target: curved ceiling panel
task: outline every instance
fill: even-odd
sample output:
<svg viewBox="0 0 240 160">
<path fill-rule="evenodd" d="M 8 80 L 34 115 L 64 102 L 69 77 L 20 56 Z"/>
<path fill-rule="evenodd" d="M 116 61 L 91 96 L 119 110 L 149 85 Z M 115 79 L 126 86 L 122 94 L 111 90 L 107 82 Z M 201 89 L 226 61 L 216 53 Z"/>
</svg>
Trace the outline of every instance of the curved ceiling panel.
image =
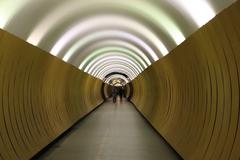
<svg viewBox="0 0 240 160">
<path fill-rule="evenodd" d="M 81 48 L 84 48 L 84 46 L 89 45 L 96 40 L 113 39 L 120 39 L 126 41 L 128 41 L 132 43 L 142 47 L 146 52 L 148 54 L 149 54 L 154 61 L 158 60 L 158 57 L 156 53 L 147 43 L 138 37 L 130 33 L 118 30 L 103 30 L 105 31 L 100 31 L 91 33 L 85 37 L 83 37 L 80 39 L 79 39 L 77 43 L 76 43 L 68 49 L 68 51 L 64 54 L 63 59 L 63 60 L 67 62 L 73 54 L 79 52 L 77 51 L 81 51 Z M 51 51 L 51 53 L 55 53 L 55 45 L 54 47 Z M 62 46 L 60 45 L 56 45 L 58 49 L 58 46 Z M 55 55 L 58 56 L 58 54 Z M 144 55 L 145 57 L 147 56 L 145 55 Z"/>
<path fill-rule="evenodd" d="M 120 70 L 130 74 L 134 71 L 134 75 L 129 76 L 131 79 L 141 72 L 158 59 L 166 55 L 173 49 L 181 43 L 191 34 L 214 17 L 218 13 L 237 0 L 220 1 L 214 0 L 133 0 L 129 1 L 125 0 L 118 1 L 114 0 L 67 0 L 38 0 L 34 1 L 30 0 L 0 0 L 0 27 L 16 35 L 30 43 L 43 49 L 71 64 L 91 74 L 101 73 L 101 75 L 97 74 L 98 78 L 103 78 L 110 70 L 103 70 L 109 66 L 118 65 L 126 65 Z M 117 67 L 112 67 L 111 72 L 117 71 Z M 103 64 L 103 60 L 108 62 Z"/>
<path fill-rule="evenodd" d="M 120 70 L 125 70 L 125 72 L 124 72 L 131 80 L 135 78 L 138 74 L 138 73 L 127 66 L 117 63 L 119 64 L 110 64 L 107 66 L 103 67 L 103 69 L 98 72 L 97 72 L 95 76 L 98 77 L 106 78 L 104 77 L 110 73 L 112 73 L 108 71 L 112 70 L 111 71 L 115 69 L 116 69 L 117 72 L 120 72 L 117 70 L 122 69 Z"/>
<path fill-rule="evenodd" d="M 84 65 L 83 60 L 84 59 L 89 56 L 92 57 L 96 55 L 98 53 L 99 55 L 101 51 L 103 53 L 107 52 L 111 52 L 115 51 L 124 53 L 129 54 L 138 59 L 140 58 L 145 67 L 144 68 L 151 64 L 151 57 L 148 57 L 148 55 L 145 55 L 145 51 L 139 46 L 128 41 L 121 40 L 119 39 L 117 40 L 111 39 L 107 40 L 95 41 L 93 42 L 95 43 L 81 50 L 81 54 L 74 54 L 69 60 L 69 62 L 75 65 L 75 66 Z"/>
<path fill-rule="evenodd" d="M 151 64 L 148 58 L 138 54 L 138 52 L 134 52 L 126 48 L 118 47 L 104 47 L 106 48 L 101 48 L 96 51 L 90 52 L 89 56 L 84 59 L 79 65 L 78 63 L 80 69 L 84 69 L 88 63 L 94 63 L 90 61 L 92 61 L 98 57 L 113 56 L 120 55 L 118 56 L 128 57 L 128 59 L 133 61 L 137 63 L 140 66 L 144 68 Z"/>
<path fill-rule="evenodd" d="M 131 80 L 135 78 L 134 75 L 133 75 L 126 70 L 125 71 L 125 67 L 124 69 L 116 67 L 117 68 L 112 68 L 104 71 L 104 73 L 100 73 L 99 77 L 100 79 L 104 79 L 108 74 L 115 72 L 117 72 L 127 75 L 129 78 Z"/>
<path fill-rule="evenodd" d="M 91 32 L 91 33 L 97 30 L 103 30 L 107 28 L 108 28 L 107 32 L 96 33 L 89 35 L 86 38 L 85 43 L 87 43 L 86 41 L 89 40 L 95 40 L 102 37 L 107 36 L 119 36 L 120 38 L 129 39 L 137 42 L 141 44 L 146 47 L 146 44 L 142 43 L 140 38 L 129 33 L 127 32 L 135 32 L 135 34 L 140 36 L 141 37 L 145 38 L 145 41 L 147 41 L 155 47 L 155 50 L 159 53 L 167 54 L 169 52 L 168 51 L 164 45 L 158 37 L 151 31 L 145 26 L 140 23 L 139 23 L 134 20 L 127 17 L 114 15 L 99 15 L 101 16 L 89 17 L 83 21 L 81 21 L 77 24 L 71 28 L 70 27 L 69 31 L 64 34 L 54 46 L 50 52 L 56 55 L 59 55 L 60 53 L 67 44 L 74 41 L 74 39 L 78 38 L 79 37 L 83 38 L 83 35 L 87 32 Z M 158 60 L 158 55 L 155 53 L 151 53 L 154 51 L 149 52 L 154 60 Z M 112 28 L 119 29 L 119 32 L 112 32 L 108 30 Z M 121 33 L 121 30 L 126 32 Z M 31 37 L 30 35 L 30 40 L 28 41 L 31 41 Z M 113 23 L 112 24 L 113 21 L 117 21 Z M 79 45 L 82 44 L 83 43 L 79 43 Z M 84 42 L 84 38 L 82 41 Z"/>
<path fill-rule="evenodd" d="M 104 72 L 106 69 L 106 68 L 115 67 L 122 68 L 122 66 L 124 66 L 123 68 L 127 67 L 126 71 L 133 73 L 137 76 L 139 73 L 136 69 L 131 66 L 127 64 L 119 62 L 114 62 L 116 63 L 106 63 L 104 64 L 100 67 L 98 67 L 100 68 L 91 74 L 93 75 L 97 77 L 97 76 L 100 72 Z"/>
<path fill-rule="evenodd" d="M 102 67 L 103 67 L 110 64 L 123 64 L 130 67 L 130 69 L 132 69 L 138 73 L 138 74 L 141 73 L 142 70 L 137 67 L 139 66 L 137 66 L 133 63 L 127 59 L 120 57 L 117 59 L 111 57 L 107 57 L 107 58 L 101 60 L 94 64 L 89 71 L 86 72 L 93 75 L 94 75 L 95 71 L 96 73 L 97 71 L 102 69 Z"/>
<path fill-rule="evenodd" d="M 89 58 L 89 60 L 84 60 L 84 61 L 86 65 L 81 67 L 80 65 L 80 68 L 86 72 L 91 74 L 91 72 L 94 68 L 98 68 L 101 62 L 105 61 L 109 61 L 113 60 L 118 61 L 125 61 L 126 64 L 132 65 L 140 71 L 140 72 L 144 70 L 145 66 L 141 65 L 141 61 L 140 61 L 134 57 L 130 57 L 132 56 L 121 52 L 116 52 L 116 51 L 114 52 L 110 52 L 104 53 L 100 55 L 95 57 Z"/>
</svg>

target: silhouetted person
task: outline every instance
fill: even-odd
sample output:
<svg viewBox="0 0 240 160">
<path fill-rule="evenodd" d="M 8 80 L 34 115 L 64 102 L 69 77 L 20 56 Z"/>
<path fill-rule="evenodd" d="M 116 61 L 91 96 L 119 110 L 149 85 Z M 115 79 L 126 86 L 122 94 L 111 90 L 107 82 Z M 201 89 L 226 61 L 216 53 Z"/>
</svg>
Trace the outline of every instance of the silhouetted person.
<svg viewBox="0 0 240 160">
<path fill-rule="evenodd" d="M 122 89 L 123 97 L 126 98 L 126 94 L 125 87 L 122 87 Z"/>
<path fill-rule="evenodd" d="M 112 91 L 113 103 L 116 103 L 117 96 L 118 92 L 118 90 L 114 85 L 112 88 Z"/>
<path fill-rule="evenodd" d="M 119 93 L 120 99 L 122 102 L 123 94 L 123 87 L 119 87 Z"/>
</svg>

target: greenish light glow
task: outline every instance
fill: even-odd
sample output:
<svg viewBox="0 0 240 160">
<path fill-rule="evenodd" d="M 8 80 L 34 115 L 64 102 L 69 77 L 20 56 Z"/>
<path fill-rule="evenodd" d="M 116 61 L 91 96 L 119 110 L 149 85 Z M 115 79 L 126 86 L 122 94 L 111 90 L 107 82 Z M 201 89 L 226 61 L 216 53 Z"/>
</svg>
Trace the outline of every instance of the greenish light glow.
<svg viewBox="0 0 240 160">
<path fill-rule="evenodd" d="M 118 56 L 111 57 L 113 56 L 109 57 L 105 57 L 97 60 L 95 62 L 87 72 L 90 74 L 94 74 L 94 71 L 101 67 L 103 65 L 101 64 L 110 63 L 117 63 L 119 62 L 127 64 L 125 65 L 130 65 L 139 73 L 141 73 L 143 70 L 143 68 L 139 68 L 139 66 L 134 63 L 130 60 L 124 57 Z"/>
<path fill-rule="evenodd" d="M 148 64 L 142 60 L 139 56 L 132 52 L 126 49 L 119 47 L 105 47 L 107 48 L 102 48 L 95 51 L 89 54 L 89 56 L 85 58 L 81 64 L 80 63 L 79 69 L 89 70 L 88 69 L 87 67 L 83 67 L 90 63 L 94 58 L 103 54 L 107 52 L 113 52 L 115 51 L 122 52 L 123 55 L 124 53 L 136 60 L 140 62 L 139 64 L 143 65 L 146 69 L 150 62 L 149 60 Z M 113 57 L 113 54 L 112 55 Z"/>
<path fill-rule="evenodd" d="M 140 1 L 128 0 L 130 1 L 123 0 L 117 1 L 109 0 L 103 0 L 99 1 L 93 0 L 89 0 L 87 1 L 81 1 L 81 5 L 79 5 L 79 1 L 74 1 L 71 3 L 67 2 L 60 5 L 60 6 L 53 10 L 36 25 L 37 27 L 33 29 L 33 31 L 28 38 L 28 42 L 37 45 L 47 34 L 51 30 L 56 26 L 60 24 L 62 20 L 70 18 L 69 16 L 78 11 L 84 11 L 93 9 L 93 6 L 102 6 L 103 3 L 108 4 L 107 6 L 111 6 L 121 8 L 127 8 L 135 13 L 136 13 L 151 20 L 170 36 L 174 40 L 177 45 L 184 41 L 186 37 L 182 34 L 181 30 L 171 17 L 164 13 L 160 6 L 156 6 L 154 3 L 147 1 Z M 57 54 L 54 51 L 53 54 Z"/>
<path fill-rule="evenodd" d="M 119 38 L 123 38 L 137 44 L 145 49 L 146 51 L 147 52 L 154 57 L 153 55 L 157 55 L 156 54 L 149 45 L 136 36 L 126 32 L 119 30 L 105 30 L 101 31 L 95 32 L 81 39 L 70 48 L 66 53 L 63 58 L 63 59 L 66 63 L 75 52 L 76 54 L 76 51 L 85 45 L 90 44 L 91 44 L 91 42 L 98 39 L 99 40 L 103 39 L 104 38 L 108 38 L 113 36 Z M 140 56 L 150 65 L 151 63 L 147 56 L 144 54 Z M 54 51 L 54 48 L 53 49 Z"/>
<path fill-rule="evenodd" d="M 130 70 L 126 70 L 128 69 L 123 67 L 125 66 L 119 67 L 112 66 L 107 68 L 106 68 L 99 73 L 96 77 L 100 78 L 101 79 L 102 79 L 107 75 L 110 73 L 114 72 L 118 72 L 126 74 L 131 80 L 135 78 L 137 75 L 134 75 L 136 74 L 128 71 Z"/>
<path fill-rule="evenodd" d="M 185 37 L 180 29 L 176 23 L 165 13 L 159 8 L 150 3 L 149 3 L 146 1 L 137 1 L 137 6 L 135 2 L 136 1 L 123 1 L 128 3 L 125 5 L 129 5 L 134 8 L 138 10 L 140 15 L 141 13 L 145 16 L 153 20 L 153 22 L 154 22 L 170 35 L 170 37 L 174 40 L 177 45 L 181 44 L 185 39 Z"/>
<path fill-rule="evenodd" d="M 98 63 L 103 60 L 107 58 L 109 58 L 110 60 L 110 58 L 118 60 L 116 59 L 127 59 L 129 60 L 124 62 L 129 63 L 128 61 L 132 61 L 131 65 L 132 64 L 136 64 L 134 66 L 140 70 L 140 73 L 143 69 L 144 70 L 144 68 L 141 68 L 143 67 L 139 64 L 140 63 L 131 57 L 129 57 L 129 56 L 122 53 L 116 53 L 116 51 L 113 55 L 111 51 L 110 53 L 107 52 L 95 58 L 90 61 L 89 62 L 85 68 L 84 71 L 87 72 L 91 70 L 92 68 L 93 70 L 94 65 L 97 69 L 98 66 L 95 66 L 96 63 Z"/>
<path fill-rule="evenodd" d="M 90 74 L 95 75 L 104 68 L 111 65 L 116 65 L 120 64 L 126 66 L 131 70 L 138 74 L 140 74 L 140 73 L 135 67 L 130 64 L 123 61 L 119 61 L 115 60 L 117 61 L 107 61 L 104 63 L 103 63 L 96 68 L 95 67 L 95 71 L 94 69 Z"/>
<path fill-rule="evenodd" d="M 103 74 L 107 75 L 104 73 L 110 69 L 114 69 L 114 68 L 118 69 L 122 69 L 129 73 L 128 75 L 130 76 L 130 75 L 134 77 L 135 77 L 139 74 L 133 70 L 129 69 L 129 67 L 122 64 L 112 64 L 108 65 L 103 68 L 96 73 L 95 72 L 94 76 L 99 77 L 100 77 L 101 74 Z"/>
</svg>

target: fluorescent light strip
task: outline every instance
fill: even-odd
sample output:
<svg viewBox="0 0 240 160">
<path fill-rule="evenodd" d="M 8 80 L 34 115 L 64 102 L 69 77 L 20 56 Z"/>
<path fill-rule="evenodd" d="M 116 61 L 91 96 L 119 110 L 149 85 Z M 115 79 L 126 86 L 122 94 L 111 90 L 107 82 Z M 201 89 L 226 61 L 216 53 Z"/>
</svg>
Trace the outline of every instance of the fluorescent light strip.
<svg viewBox="0 0 240 160">
<path fill-rule="evenodd" d="M 27 40 L 30 43 L 34 45 L 38 45 L 41 40 L 47 35 L 50 30 L 53 30 L 54 26 L 59 26 L 64 20 L 75 14 L 79 14 L 83 13 L 92 9 L 96 9 L 96 6 L 102 6 L 103 3 L 111 5 L 116 7 L 123 8 L 127 8 L 135 13 L 139 14 L 151 20 L 156 24 L 164 31 L 169 34 L 172 39 L 178 44 L 185 40 L 185 38 L 181 31 L 171 18 L 167 14 L 162 11 L 161 6 L 157 6 L 147 1 L 113 1 L 105 0 L 97 1 L 89 0 L 87 1 L 81 1 L 81 5 L 79 5 L 79 1 L 68 1 L 59 5 L 54 9 L 52 9 L 50 13 L 41 20 L 36 26 L 33 31 L 30 35 Z M 51 52 L 52 54 L 56 55 L 59 53 Z"/>
<path fill-rule="evenodd" d="M 113 63 L 117 62 L 126 63 L 124 64 L 129 65 L 134 68 L 134 70 L 138 72 L 138 74 L 142 72 L 142 70 L 140 68 L 130 61 L 129 60 L 122 57 L 115 58 L 111 57 L 108 57 L 97 61 L 93 66 L 92 65 L 88 71 L 85 71 L 90 74 L 94 74 L 94 72 L 100 68 L 103 64 L 108 63 Z"/>
<path fill-rule="evenodd" d="M 78 51 L 76 50 L 78 50 L 85 45 L 89 44 L 89 42 L 99 39 L 110 37 L 116 37 L 121 38 L 132 41 L 132 42 L 136 43 L 140 46 L 142 46 L 151 56 L 156 55 L 156 54 L 152 49 L 150 46 L 140 39 L 134 35 L 132 35 L 132 34 L 117 30 L 104 30 L 106 31 L 101 31 L 94 33 L 87 35 L 89 36 L 84 37 L 72 46 L 68 51 L 63 58 L 63 59 L 66 63 L 72 55 Z M 140 56 L 144 58 L 144 60 L 149 62 L 149 59 L 145 56 L 147 55 L 142 55 Z M 150 63 L 151 65 L 151 62 Z"/>
<path fill-rule="evenodd" d="M 119 55 L 125 57 L 127 57 L 133 61 L 140 66 L 144 66 L 142 67 L 147 68 L 147 64 L 145 64 L 145 63 L 142 59 L 132 52 L 126 49 L 115 47 L 108 47 L 104 48 L 97 50 L 92 53 L 90 53 L 88 57 L 83 60 L 83 62 L 79 65 L 79 69 L 86 70 L 90 69 L 88 67 L 90 63 L 93 63 L 92 60 L 96 58 L 94 57 L 101 57 L 108 56 Z"/>
<path fill-rule="evenodd" d="M 126 66 L 121 65 L 116 65 L 112 66 L 114 65 L 106 67 L 103 69 L 104 70 L 98 72 L 95 76 L 96 77 L 100 78 L 100 76 L 103 72 L 104 73 L 110 69 L 112 70 L 115 69 L 114 72 L 115 72 L 119 69 L 125 70 L 125 72 L 127 72 L 129 76 L 135 77 L 138 75 L 136 73 L 129 69 L 127 71 L 126 68 L 128 67 L 124 68 L 122 68 Z"/>
<path fill-rule="evenodd" d="M 105 52 L 104 50 L 111 52 L 112 51 L 118 51 L 116 50 L 126 53 L 128 53 L 136 57 L 136 55 L 142 56 L 140 55 L 145 55 L 145 53 L 143 51 L 133 44 L 120 40 L 108 39 L 110 40 L 105 40 L 96 42 L 92 45 L 86 49 L 82 51 L 81 50 L 81 54 L 86 55 L 90 55 L 87 57 L 91 58 L 95 56 L 97 55 L 95 54 L 101 54 L 98 52 Z M 81 70 L 86 63 L 86 61 L 85 60 L 80 64 L 80 65 Z M 149 61 L 144 63 L 148 63 L 150 65 L 151 63 L 148 57 L 146 57 Z M 143 61 L 144 61 L 144 59 L 140 57 Z M 75 58 L 78 60 L 78 57 Z M 78 61 L 77 63 L 79 63 Z"/>
<path fill-rule="evenodd" d="M 90 73 L 94 72 L 95 68 L 99 68 L 97 67 L 103 63 L 108 62 L 110 62 L 119 61 L 124 62 L 131 65 L 132 66 L 136 69 L 139 73 L 143 71 L 143 68 L 138 68 L 140 67 L 128 59 L 124 57 L 118 56 L 111 57 L 113 56 L 109 57 L 105 57 L 97 60 L 96 62 L 96 59 L 94 64 L 93 62 L 93 64 L 90 68 L 89 66 L 89 70 L 86 70 L 86 72 L 92 74 Z"/>
<path fill-rule="evenodd" d="M 126 74 L 131 80 L 135 78 L 137 76 L 134 76 L 131 72 L 130 74 L 127 70 L 120 68 L 112 68 L 110 69 L 105 71 L 101 73 L 100 72 L 98 78 L 103 79 L 104 79 L 105 76 L 113 72 L 117 72 Z"/>
<path fill-rule="evenodd" d="M 93 76 L 97 77 L 101 77 L 99 76 L 101 75 L 105 72 L 111 70 L 115 72 L 117 72 L 118 69 L 120 69 L 128 73 L 127 75 L 130 77 L 130 76 L 132 77 L 136 77 L 138 74 L 131 70 L 127 67 L 123 65 L 119 64 L 111 64 L 113 65 L 109 65 L 105 67 L 95 75 Z"/>
<path fill-rule="evenodd" d="M 97 75 L 98 71 L 99 72 L 104 68 L 110 65 L 122 65 L 127 67 L 138 75 L 140 72 L 135 69 L 134 67 L 129 64 L 123 63 L 125 62 L 118 61 L 114 63 L 112 62 L 108 62 L 101 64 L 102 65 L 97 68 L 96 69 L 94 72 L 88 74 L 95 75 L 93 76 Z"/>
<path fill-rule="evenodd" d="M 131 60 L 134 62 L 135 66 L 138 66 L 139 68 L 139 69 L 143 70 L 143 68 L 141 68 L 139 64 L 135 61 L 134 60 L 134 59 L 127 58 L 129 57 L 127 56 L 116 53 L 112 54 L 110 54 L 101 56 L 96 58 L 91 61 L 90 62 L 86 67 L 84 70 L 84 72 L 87 72 L 90 68 L 92 66 L 100 60 L 107 57 L 110 57 L 114 59 L 119 59 L 123 58 Z"/>
<path fill-rule="evenodd" d="M 134 30 L 145 37 L 158 49 L 159 53 L 161 53 L 165 55 L 169 52 L 165 46 L 154 33 L 147 28 L 143 25 L 133 20 L 123 16 L 111 15 L 102 15 L 98 16 L 92 17 L 84 21 L 79 22 L 78 24 L 73 27 L 60 38 L 51 51 L 52 54 L 56 56 L 60 53 L 63 48 L 72 40 L 90 30 L 92 30 L 97 27 L 98 28 L 109 28 L 110 26 L 114 27 L 118 27 L 122 26 L 127 29 L 128 28 L 132 30 Z M 159 59 L 157 55 L 153 54 L 151 55 L 154 60 L 155 61 Z M 115 23 L 111 22 L 115 21 Z"/>
</svg>

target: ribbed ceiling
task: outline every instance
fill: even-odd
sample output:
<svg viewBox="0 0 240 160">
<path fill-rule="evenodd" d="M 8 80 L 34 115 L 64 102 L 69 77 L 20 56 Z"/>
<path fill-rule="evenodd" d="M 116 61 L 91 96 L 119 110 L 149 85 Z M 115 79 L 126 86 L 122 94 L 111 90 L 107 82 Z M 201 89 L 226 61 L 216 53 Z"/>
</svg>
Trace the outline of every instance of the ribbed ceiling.
<svg viewBox="0 0 240 160">
<path fill-rule="evenodd" d="M 214 17 L 218 13 L 226 7 L 233 3 L 236 0 L 66 0 L 0 0 L 0 28 L 4 29 L 14 34 L 32 44 L 56 56 L 86 72 L 108 82 L 112 80 L 105 77 L 113 72 L 122 73 L 132 80 L 140 73 L 155 61 L 166 55 L 173 49 L 180 44 L 191 34 Z M 124 79 L 121 74 L 116 74 L 113 78 L 120 78 Z"/>
</svg>

